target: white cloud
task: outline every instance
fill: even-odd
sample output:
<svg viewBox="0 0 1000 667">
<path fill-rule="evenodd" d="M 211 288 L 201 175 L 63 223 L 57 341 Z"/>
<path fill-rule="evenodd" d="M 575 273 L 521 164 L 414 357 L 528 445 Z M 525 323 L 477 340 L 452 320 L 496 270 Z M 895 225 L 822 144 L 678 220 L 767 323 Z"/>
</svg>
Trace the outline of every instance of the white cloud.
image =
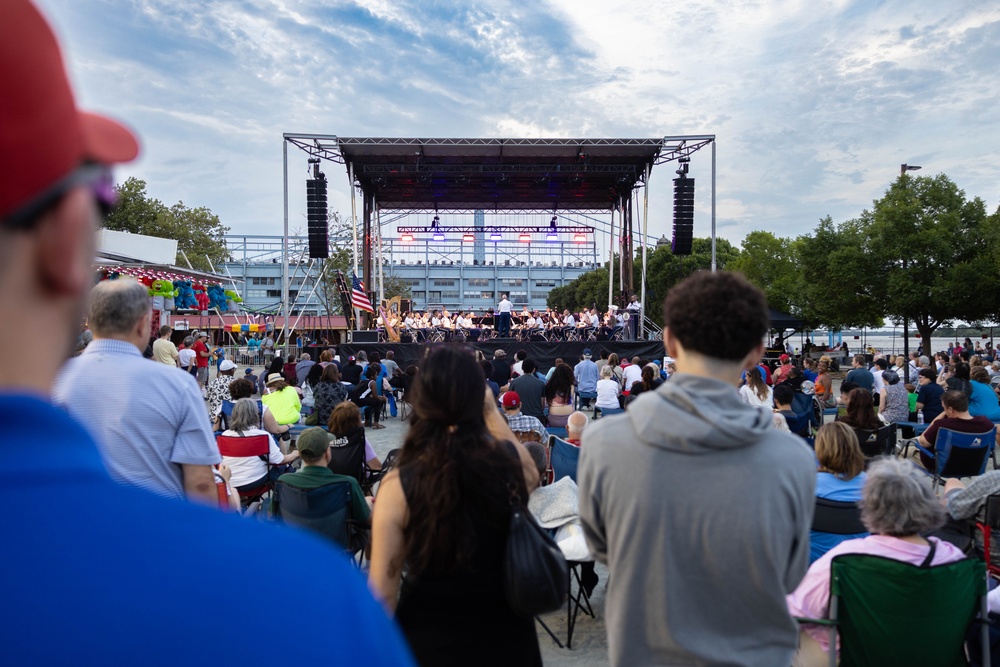
<svg viewBox="0 0 1000 667">
<path fill-rule="evenodd" d="M 903 162 L 923 164 L 926 173 L 946 172 L 969 194 L 997 203 L 995 168 L 1000 152 L 994 130 L 1000 120 L 999 89 L 994 74 L 1000 61 L 1000 7 L 976 2 L 771 0 L 681 3 L 646 0 L 551 0 L 548 4 L 511 1 L 442 4 L 417 1 L 221 0 L 205 4 L 173 0 L 38 0 L 60 29 L 83 104 L 126 118 L 143 137 L 144 158 L 123 171 L 148 178 L 150 192 L 165 200 L 208 205 L 237 232 L 277 233 L 281 217 L 281 131 L 370 136 L 651 136 L 710 133 L 718 136 L 718 221 L 720 234 L 738 243 L 749 230 L 761 228 L 792 236 L 807 232 L 827 213 L 840 220 L 856 216 L 884 191 Z M 655 169 L 650 186 L 650 234 L 669 233 L 672 167 Z M 697 234 L 708 234 L 709 151 L 696 154 L 691 172 L 698 180 Z M 334 188 L 330 200 L 347 215 L 349 196 L 344 169 L 336 165 L 326 169 Z M 295 149 L 290 152 L 293 219 L 303 206 L 294 181 L 305 170 Z"/>
</svg>

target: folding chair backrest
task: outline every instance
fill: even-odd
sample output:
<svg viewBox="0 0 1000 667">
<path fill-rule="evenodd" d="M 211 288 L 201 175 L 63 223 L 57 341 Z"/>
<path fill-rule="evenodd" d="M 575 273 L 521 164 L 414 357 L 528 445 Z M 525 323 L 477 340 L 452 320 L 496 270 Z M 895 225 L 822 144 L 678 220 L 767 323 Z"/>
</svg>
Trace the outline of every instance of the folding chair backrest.
<svg viewBox="0 0 1000 667">
<path fill-rule="evenodd" d="M 942 667 L 965 665 L 964 646 L 967 629 L 979 610 L 981 599 L 986 593 L 985 567 L 980 559 L 968 559 L 932 567 L 922 567 L 887 558 L 865 554 L 845 554 L 834 558 L 831 565 L 831 616 L 835 618 L 841 639 L 840 666 L 845 667 L 865 665 L 934 665 Z"/>
<path fill-rule="evenodd" d="M 541 443 L 541 434 L 534 430 L 522 431 L 513 431 L 514 435 L 518 438 L 519 442 L 524 443 L 532 442 Z"/>
<path fill-rule="evenodd" d="M 809 426 L 818 427 L 821 422 L 822 412 L 820 411 L 817 416 L 814 404 L 813 395 L 797 391 L 793 394 L 792 409 L 797 415 L 806 415 Z"/>
<path fill-rule="evenodd" d="M 985 524 L 994 530 L 1000 530 L 1000 495 L 992 495 L 987 497 L 985 504 Z"/>
<path fill-rule="evenodd" d="M 569 476 L 575 483 L 576 481 L 580 448 L 558 437 L 552 438 L 551 463 L 554 473 L 554 477 L 553 481 L 557 481 L 563 477 Z"/>
<path fill-rule="evenodd" d="M 236 458 L 244 458 L 258 456 L 263 457 L 266 461 L 270 450 L 270 436 L 265 434 L 241 437 L 220 435 L 216 436 L 216 441 L 221 455 Z"/>
<path fill-rule="evenodd" d="M 809 429 L 812 419 L 811 413 L 796 413 L 794 417 L 784 415 L 787 423 L 791 432 L 804 438 L 809 436 Z"/>
<path fill-rule="evenodd" d="M 995 444 L 995 427 L 988 432 L 976 434 L 962 433 L 943 428 L 938 431 L 934 447 L 937 472 L 940 477 L 955 477 L 978 476 L 984 474 L 987 462 Z"/>
<path fill-rule="evenodd" d="M 331 459 L 328 468 L 334 473 L 356 478 L 360 484 L 365 481 L 365 431 L 363 427 L 357 427 L 342 435 L 334 434 L 330 442 Z"/>
<path fill-rule="evenodd" d="M 279 480 L 276 486 L 277 500 L 277 517 L 288 524 L 302 527 L 317 533 L 346 549 L 350 548 L 350 531 L 348 522 L 351 517 L 351 487 L 348 481 L 338 481 L 313 489 L 300 489 Z"/>
<path fill-rule="evenodd" d="M 812 526 L 812 530 L 827 533 L 841 535 L 852 535 L 869 532 L 861 521 L 861 511 L 857 502 L 837 501 L 817 497 Z"/>
</svg>

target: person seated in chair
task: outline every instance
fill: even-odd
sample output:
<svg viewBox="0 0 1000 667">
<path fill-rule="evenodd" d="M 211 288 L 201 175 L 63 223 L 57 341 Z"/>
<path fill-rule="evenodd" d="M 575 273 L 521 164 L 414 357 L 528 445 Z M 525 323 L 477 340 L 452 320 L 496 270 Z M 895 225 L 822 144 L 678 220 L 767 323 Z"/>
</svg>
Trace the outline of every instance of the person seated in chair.
<svg viewBox="0 0 1000 667">
<path fill-rule="evenodd" d="M 621 390 L 621 386 L 614 373 L 614 368 L 610 362 L 601 368 L 600 373 L 600 379 L 597 383 L 596 388 L 597 398 L 595 403 L 595 407 L 604 410 L 609 409 L 616 410 L 621 408 L 620 398 Z"/>
<path fill-rule="evenodd" d="M 364 495 L 356 479 L 348 476 L 335 474 L 327 466 L 331 459 L 329 434 L 319 427 L 312 427 L 304 430 L 300 435 L 297 442 L 298 449 L 302 462 L 302 467 L 298 472 L 281 474 L 278 481 L 300 489 L 315 489 L 335 482 L 346 481 L 351 485 L 352 519 L 357 521 L 368 522 L 371 516 L 372 498 Z"/>
<path fill-rule="evenodd" d="M 960 390 L 947 390 L 941 397 L 943 411 L 916 440 L 920 445 L 929 450 L 934 451 L 936 438 L 940 429 L 946 429 L 962 433 L 985 433 L 994 428 L 994 423 L 984 416 L 973 417 L 969 412 L 969 399 L 965 392 Z M 911 456 L 927 470 L 935 470 L 935 460 L 914 448 Z"/>
<path fill-rule="evenodd" d="M 818 431 L 815 442 L 815 449 L 818 465 L 816 480 L 816 497 L 841 502 L 855 502 L 860 501 L 864 484 L 867 477 L 864 471 L 865 459 L 853 429 L 841 422 L 833 422 L 822 426 Z M 810 537 L 810 563 L 815 561 L 832 548 L 845 540 L 864 537 L 868 534 L 846 535 L 821 532 L 813 530 Z"/>
<path fill-rule="evenodd" d="M 346 401 L 335 406 L 330 414 L 327 424 L 329 434 L 333 439 L 346 438 L 353 430 L 363 428 L 360 408 L 354 402 Z M 383 465 L 366 436 L 365 441 L 365 462 L 369 469 L 373 471 L 381 470 Z"/>
<path fill-rule="evenodd" d="M 521 413 L 522 402 L 516 391 L 506 391 L 502 397 L 502 405 L 509 427 L 515 434 L 533 432 L 538 434 L 540 442 L 547 442 L 550 436 L 538 418 L 526 415 Z"/>
<path fill-rule="evenodd" d="M 242 492 L 250 491 L 264 485 L 268 481 L 274 481 L 287 470 L 287 465 L 299 457 L 299 452 L 294 450 L 287 455 L 283 454 L 270 434 L 259 428 L 261 420 L 256 401 L 249 398 L 240 398 L 234 405 L 228 429 L 222 435 L 232 437 L 249 437 L 261 435 L 267 436 L 269 443 L 268 461 L 273 467 L 269 469 L 267 463 L 257 456 L 239 457 L 222 456 L 222 462 L 228 465 L 232 472 L 230 482 L 231 486 Z"/>
<path fill-rule="evenodd" d="M 590 420 L 587 415 L 579 411 L 571 413 L 567 419 L 566 424 L 567 434 L 566 441 L 576 446 L 580 446 L 583 432 Z"/>
<path fill-rule="evenodd" d="M 775 414 L 782 416 L 788 424 L 790 430 L 799 435 L 803 434 L 791 429 L 792 423 L 798 419 L 799 415 L 794 412 L 792 405 L 794 398 L 794 390 L 786 383 L 773 388 L 773 397 Z"/>
<path fill-rule="evenodd" d="M 844 423 L 854 429 L 859 429 L 871 431 L 876 431 L 883 425 L 876 415 L 873 399 L 871 392 L 858 386 L 848 394 L 846 413 L 843 417 L 838 416 L 835 421 Z"/>
<path fill-rule="evenodd" d="M 862 522 L 871 533 L 868 537 L 841 542 L 813 563 L 794 592 L 786 597 L 791 616 L 827 619 L 829 611 L 831 560 L 841 554 L 870 554 L 918 565 L 925 563 L 931 566 L 955 562 L 965 557 L 957 547 L 936 537 L 925 538 L 921 535 L 938 528 L 945 523 L 945 510 L 921 475 L 905 461 L 891 458 L 880 458 L 870 465 L 860 501 Z M 800 644 L 794 665 L 828 665 L 828 630 L 825 626 L 805 625 L 800 633 Z"/>
</svg>

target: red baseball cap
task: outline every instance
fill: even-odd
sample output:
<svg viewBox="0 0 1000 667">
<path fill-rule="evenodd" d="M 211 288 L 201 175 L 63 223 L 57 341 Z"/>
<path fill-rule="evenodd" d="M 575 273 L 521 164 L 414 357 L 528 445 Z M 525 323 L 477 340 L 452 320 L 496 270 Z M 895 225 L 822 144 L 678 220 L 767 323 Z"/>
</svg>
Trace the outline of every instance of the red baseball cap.
<svg viewBox="0 0 1000 667">
<path fill-rule="evenodd" d="M 3 0 L 0 4 L 0 161 L 3 177 L 0 181 L 0 219 L 30 202 L 85 162 L 110 164 L 132 160 L 138 153 L 138 143 L 134 135 L 122 125 L 105 117 L 80 111 L 76 106 L 57 41 L 50 27 L 34 5 L 27 0 Z"/>
<path fill-rule="evenodd" d="M 779 361 L 783 362 L 791 360 L 788 354 L 781 354 L 779 358 Z"/>
<path fill-rule="evenodd" d="M 521 400 L 518 394 L 513 391 L 508 391 L 503 394 L 502 401 L 503 408 L 513 408 L 518 406 L 521 404 Z"/>
</svg>

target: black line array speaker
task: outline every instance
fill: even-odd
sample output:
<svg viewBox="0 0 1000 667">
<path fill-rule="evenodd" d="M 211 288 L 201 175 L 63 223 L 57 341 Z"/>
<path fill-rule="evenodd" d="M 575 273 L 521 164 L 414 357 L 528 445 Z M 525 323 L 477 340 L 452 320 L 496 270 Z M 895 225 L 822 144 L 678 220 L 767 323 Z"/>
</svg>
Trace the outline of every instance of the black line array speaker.
<svg viewBox="0 0 1000 667">
<path fill-rule="evenodd" d="M 329 257 L 328 236 L 327 185 L 325 178 L 321 173 L 319 178 L 306 180 L 309 257 L 315 259 L 324 259 Z"/>
<path fill-rule="evenodd" d="M 692 251 L 694 212 L 695 179 L 680 177 L 674 180 L 674 224 L 673 228 L 672 251 L 674 255 L 690 255 Z"/>
</svg>

